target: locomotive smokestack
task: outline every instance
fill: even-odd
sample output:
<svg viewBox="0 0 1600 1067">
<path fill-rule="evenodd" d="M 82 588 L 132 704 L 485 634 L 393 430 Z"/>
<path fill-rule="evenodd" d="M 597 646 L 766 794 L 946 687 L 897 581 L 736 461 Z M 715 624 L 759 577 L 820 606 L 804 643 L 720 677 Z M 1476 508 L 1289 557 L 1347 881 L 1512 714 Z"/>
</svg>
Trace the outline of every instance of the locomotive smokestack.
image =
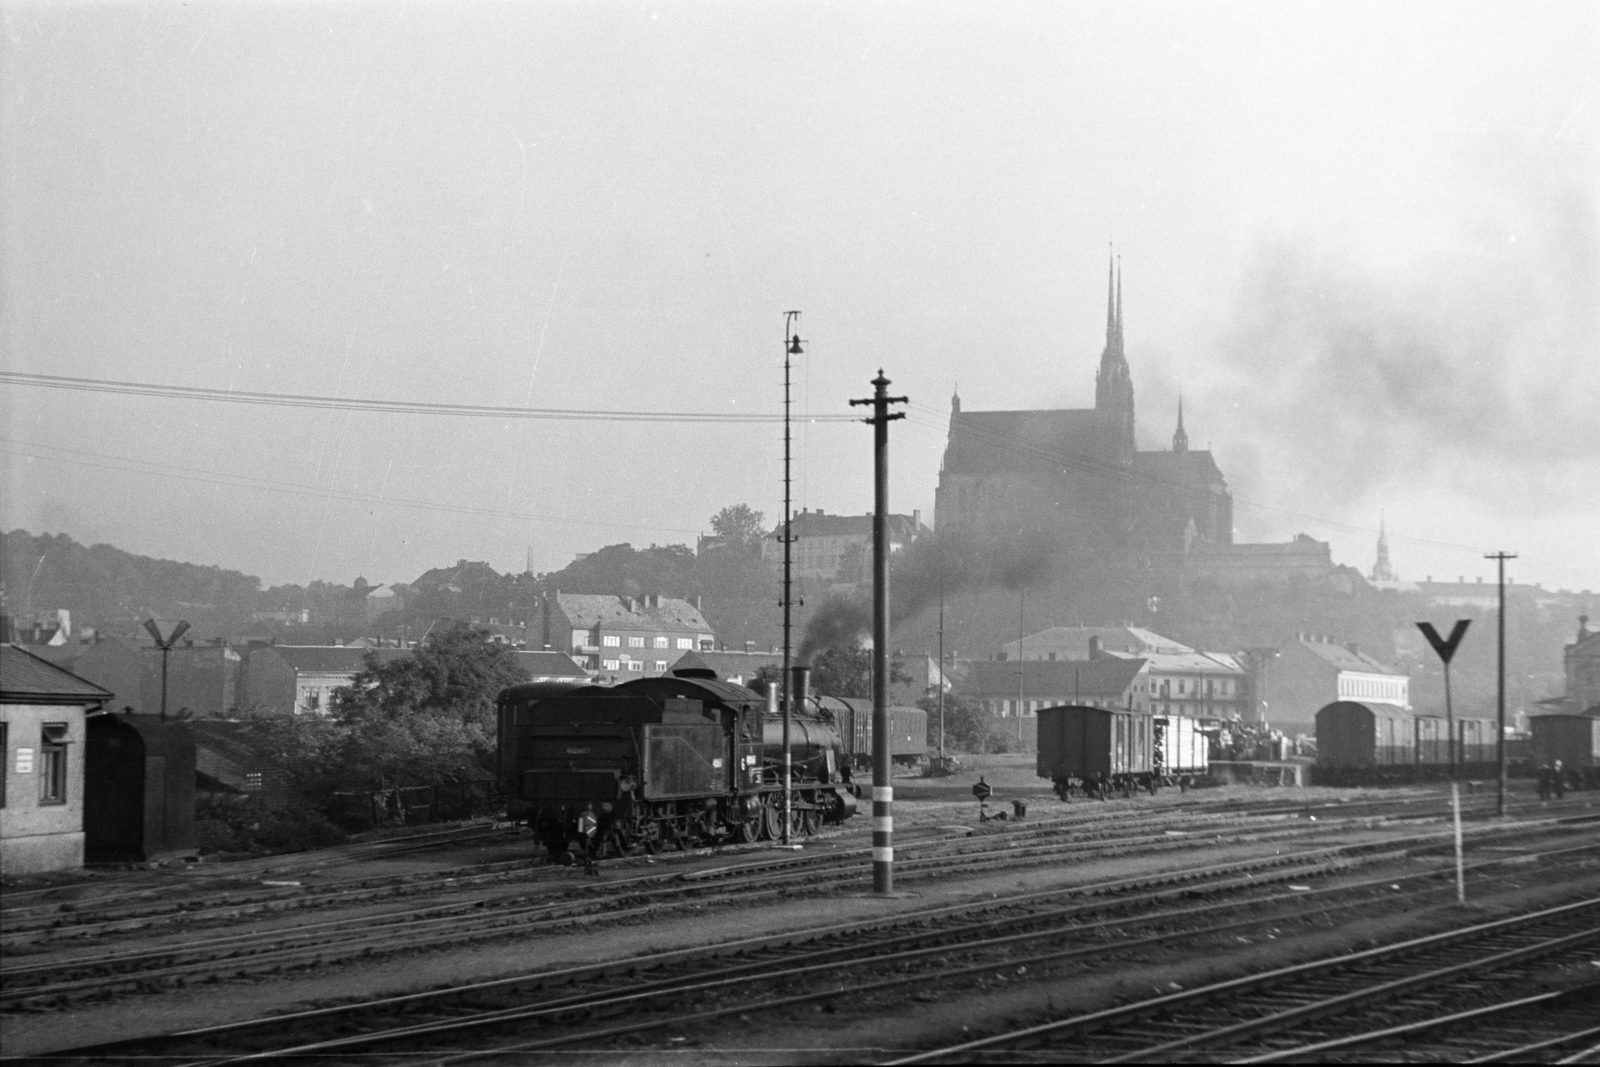
<svg viewBox="0 0 1600 1067">
<path fill-rule="evenodd" d="M 792 680 L 791 687 L 794 702 L 793 707 L 796 712 L 804 712 L 809 696 L 809 680 L 811 669 L 808 665 L 794 665 L 791 669 Z"/>
</svg>

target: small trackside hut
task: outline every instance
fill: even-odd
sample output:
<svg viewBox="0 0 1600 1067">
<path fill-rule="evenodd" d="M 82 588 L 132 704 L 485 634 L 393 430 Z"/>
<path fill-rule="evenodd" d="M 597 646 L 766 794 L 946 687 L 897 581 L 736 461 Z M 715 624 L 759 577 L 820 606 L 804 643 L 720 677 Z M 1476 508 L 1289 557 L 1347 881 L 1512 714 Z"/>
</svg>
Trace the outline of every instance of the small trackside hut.
<svg viewBox="0 0 1600 1067">
<path fill-rule="evenodd" d="M 668 676 L 635 680 L 615 687 L 586 686 L 538 699 L 526 699 L 519 686 L 501 693 L 501 766 L 512 818 L 527 823 L 555 859 L 577 852 L 579 818 L 592 809 L 598 821 L 595 848 L 602 855 L 782 837 L 782 723 L 766 713 L 766 699 L 752 690 L 717 679 L 713 671 L 681 664 Z M 794 832 L 808 834 L 853 815 L 856 797 L 841 777 L 843 751 L 836 728 L 809 715 L 795 714 L 791 726 Z"/>
</svg>

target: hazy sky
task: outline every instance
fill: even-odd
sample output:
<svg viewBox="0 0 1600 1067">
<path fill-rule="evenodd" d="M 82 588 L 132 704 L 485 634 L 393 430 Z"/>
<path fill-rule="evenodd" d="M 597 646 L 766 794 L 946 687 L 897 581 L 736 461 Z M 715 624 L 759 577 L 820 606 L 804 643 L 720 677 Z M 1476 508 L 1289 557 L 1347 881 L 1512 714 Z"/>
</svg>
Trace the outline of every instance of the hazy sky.
<svg viewBox="0 0 1600 1067">
<path fill-rule="evenodd" d="M 1120 249 L 1141 448 L 1167 446 L 1181 387 L 1192 446 L 1213 448 L 1234 490 L 1239 540 L 1331 539 L 1337 560 L 1368 568 L 1381 511 L 1402 577 L 1492 575 L 1484 550 L 1520 551 L 1512 576 L 1561 588 L 1600 588 L 1600 5 L 1576 4 L 433 3 L 6 3 L 0 64 L 0 346 L 5 371 L 234 390 L 541 408 L 772 413 L 781 410 L 783 310 L 799 308 L 810 351 L 796 363 L 797 410 L 839 415 L 881 366 L 914 403 L 893 432 L 893 508 L 930 515 L 953 386 L 968 409 L 1090 405 L 1103 329 L 1107 243 Z M 460 556 L 547 571 L 605 543 L 688 543 L 723 504 L 781 511 L 779 427 L 487 419 L 240 405 L 0 384 L 3 524 L 248 571 L 268 581 L 402 581 Z M 858 513 L 871 507 L 870 429 L 857 423 L 804 425 L 797 436 L 797 505 Z"/>
</svg>

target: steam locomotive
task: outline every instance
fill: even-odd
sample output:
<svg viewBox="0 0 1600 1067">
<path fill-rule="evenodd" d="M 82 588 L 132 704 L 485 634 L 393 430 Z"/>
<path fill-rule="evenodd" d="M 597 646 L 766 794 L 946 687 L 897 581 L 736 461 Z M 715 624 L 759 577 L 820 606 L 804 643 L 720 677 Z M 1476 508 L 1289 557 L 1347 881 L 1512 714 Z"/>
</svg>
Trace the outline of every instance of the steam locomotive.
<svg viewBox="0 0 1600 1067">
<path fill-rule="evenodd" d="M 777 838 L 783 836 L 783 738 L 775 698 L 719 679 L 709 667 L 682 662 L 670 675 L 634 680 L 614 687 L 529 685 L 511 687 L 499 694 L 499 770 L 509 798 L 508 816 L 529 826 L 555 860 L 582 849 L 579 818 L 590 811 L 599 825 L 590 848 L 595 856 Z M 810 710 L 797 710 L 791 717 L 791 835 L 813 834 L 823 825 L 841 823 L 855 813 L 857 796 L 838 726 Z M 798 709 L 815 708 L 799 694 Z"/>
</svg>

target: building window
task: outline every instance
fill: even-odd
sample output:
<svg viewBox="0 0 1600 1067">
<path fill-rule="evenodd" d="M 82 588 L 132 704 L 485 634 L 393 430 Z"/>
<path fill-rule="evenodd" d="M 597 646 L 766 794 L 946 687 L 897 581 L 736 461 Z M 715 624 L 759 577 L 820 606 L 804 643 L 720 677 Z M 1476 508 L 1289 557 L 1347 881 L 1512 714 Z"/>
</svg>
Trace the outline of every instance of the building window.
<svg viewBox="0 0 1600 1067">
<path fill-rule="evenodd" d="M 64 723 L 47 723 L 43 725 L 39 777 L 39 800 L 41 804 L 64 804 L 67 800 L 67 764 L 68 726 Z"/>
<path fill-rule="evenodd" d="M 665 649 L 670 648 L 669 639 L 663 636 L 658 636 L 653 639 L 653 647 L 659 649 Z"/>
<path fill-rule="evenodd" d="M 627 662 L 629 671 L 642 672 L 646 669 L 643 661 L 630 661 Z"/>
<path fill-rule="evenodd" d="M 620 661 L 615 659 L 602 660 L 604 669 L 614 671 L 620 669 Z"/>
<path fill-rule="evenodd" d="M 633 648 L 643 648 L 645 644 L 644 637 L 630 636 L 628 640 L 628 647 Z"/>
<path fill-rule="evenodd" d="M 263 772 L 247 772 L 245 776 L 245 786 L 246 790 L 261 790 L 263 783 Z"/>
<path fill-rule="evenodd" d="M 694 650 L 694 643 L 692 639 L 679 637 L 676 641 L 676 647 L 680 650 Z"/>
<path fill-rule="evenodd" d="M 602 644 L 606 647 L 620 647 L 620 637 L 616 635 L 607 635 L 602 638 Z"/>
<path fill-rule="evenodd" d="M 665 671 L 668 665 L 666 660 L 655 660 L 655 670 L 660 671 Z"/>
</svg>

